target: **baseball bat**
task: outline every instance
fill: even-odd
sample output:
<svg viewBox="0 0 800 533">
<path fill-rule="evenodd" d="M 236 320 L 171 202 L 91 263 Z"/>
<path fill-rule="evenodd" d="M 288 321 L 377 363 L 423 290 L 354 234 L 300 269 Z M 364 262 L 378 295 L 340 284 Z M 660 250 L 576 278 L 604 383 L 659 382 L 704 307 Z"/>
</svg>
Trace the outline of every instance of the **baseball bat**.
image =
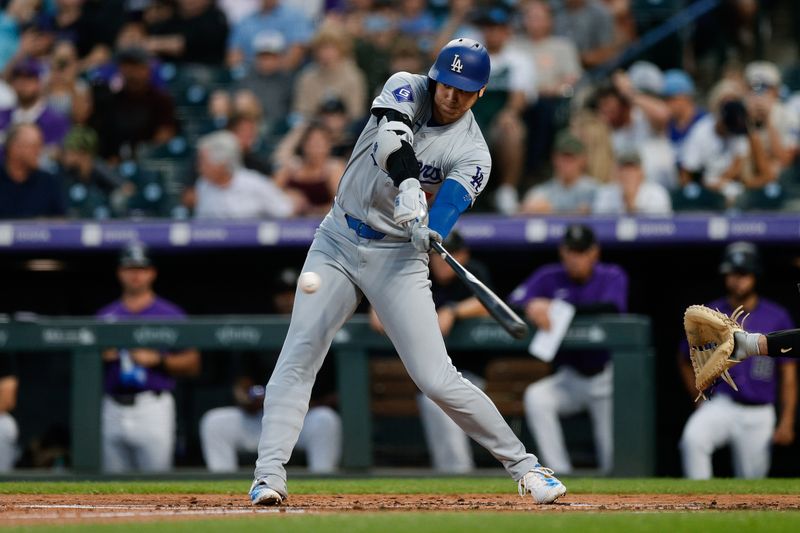
<svg viewBox="0 0 800 533">
<path fill-rule="evenodd" d="M 494 319 L 510 334 L 517 339 L 525 338 L 529 329 L 527 324 L 494 293 L 463 266 L 446 250 L 442 244 L 431 239 L 431 246 L 454 271 L 489 312 Z"/>
</svg>

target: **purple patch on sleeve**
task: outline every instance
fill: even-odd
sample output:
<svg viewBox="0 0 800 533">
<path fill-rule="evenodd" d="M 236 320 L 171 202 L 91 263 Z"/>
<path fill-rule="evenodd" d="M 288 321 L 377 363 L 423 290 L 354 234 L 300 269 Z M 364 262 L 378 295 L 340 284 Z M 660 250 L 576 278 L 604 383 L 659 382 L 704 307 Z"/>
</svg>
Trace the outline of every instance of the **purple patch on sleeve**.
<svg viewBox="0 0 800 533">
<path fill-rule="evenodd" d="M 395 89 L 392 93 L 398 103 L 405 102 L 413 102 L 414 100 L 413 92 L 410 84 L 408 84 Z"/>
</svg>

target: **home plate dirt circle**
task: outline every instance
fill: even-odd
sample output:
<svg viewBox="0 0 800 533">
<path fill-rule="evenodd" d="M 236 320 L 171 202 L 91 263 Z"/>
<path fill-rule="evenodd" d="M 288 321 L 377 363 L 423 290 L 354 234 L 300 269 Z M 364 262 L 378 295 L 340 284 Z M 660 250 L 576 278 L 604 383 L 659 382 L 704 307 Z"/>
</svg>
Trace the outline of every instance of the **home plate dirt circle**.
<svg viewBox="0 0 800 533">
<path fill-rule="evenodd" d="M 711 510 L 800 510 L 800 499 L 795 495 L 704 495 L 636 494 L 613 495 L 569 494 L 553 505 L 536 505 L 528 498 L 522 498 L 516 495 L 478 494 L 446 495 L 292 495 L 281 507 L 252 507 L 245 495 L 193 495 L 189 494 L 127 495 L 0 495 L 0 524 L 13 524 L 50 523 L 68 521 L 146 521 L 170 519 L 209 518 L 286 514 L 389 511 L 456 511 L 499 512 L 518 511 L 552 513 L 585 512 L 657 512 Z"/>
</svg>

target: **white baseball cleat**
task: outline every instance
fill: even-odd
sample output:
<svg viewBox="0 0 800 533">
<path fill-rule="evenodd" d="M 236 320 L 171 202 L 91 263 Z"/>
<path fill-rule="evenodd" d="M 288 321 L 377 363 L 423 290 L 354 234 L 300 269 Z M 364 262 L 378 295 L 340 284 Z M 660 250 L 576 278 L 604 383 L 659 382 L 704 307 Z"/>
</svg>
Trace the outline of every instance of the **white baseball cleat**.
<svg viewBox="0 0 800 533">
<path fill-rule="evenodd" d="M 280 505 L 283 500 L 283 496 L 276 491 L 268 487 L 264 480 L 255 480 L 250 489 L 249 494 L 252 505 L 273 506 Z"/>
<path fill-rule="evenodd" d="M 518 485 L 518 489 L 520 496 L 524 496 L 529 493 L 537 504 L 547 504 L 552 503 L 565 494 L 567 490 L 563 483 L 554 476 L 553 470 L 544 467 L 537 463 L 537 465 L 520 479 Z"/>
</svg>

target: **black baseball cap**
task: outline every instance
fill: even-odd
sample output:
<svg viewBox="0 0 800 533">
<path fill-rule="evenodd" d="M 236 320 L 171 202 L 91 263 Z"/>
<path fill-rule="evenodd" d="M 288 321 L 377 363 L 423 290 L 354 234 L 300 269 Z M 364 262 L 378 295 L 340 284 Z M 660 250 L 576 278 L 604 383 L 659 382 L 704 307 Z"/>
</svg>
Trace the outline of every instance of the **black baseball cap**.
<svg viewBox="0 0 800 533">
<path fill-rule="evenodd" d="M 443 245 L 449 252 L 453 253 L 465 248 L 466 244 L 462 236 L 456 230 L 452 230 L 451 232 L 444 241 Z"/>
<path fill-rule="evenodd" d="M 143 243 L 132 243 L 124 247 L 120 255 L 119 266 L 123 268 L 147 268 L 153 266 L 146 247 Z"/>
<path fill-rule="evenodd" d="M 586 251 L 597 243 L 595 234 L 591 228 L 582 224 L 571 224 L 565 229 L 561 244 L 570 250 L 582 252 Z"/>
<path fill-rule="evenodd" d="M 732 273 L 760 275 L 762 269 L 759 251 L 755 245 L 749 242 L 740 241 L 732 243 L 726 247 L 719 269 L 720 273 L 724 275 Z"/>
</svg>

